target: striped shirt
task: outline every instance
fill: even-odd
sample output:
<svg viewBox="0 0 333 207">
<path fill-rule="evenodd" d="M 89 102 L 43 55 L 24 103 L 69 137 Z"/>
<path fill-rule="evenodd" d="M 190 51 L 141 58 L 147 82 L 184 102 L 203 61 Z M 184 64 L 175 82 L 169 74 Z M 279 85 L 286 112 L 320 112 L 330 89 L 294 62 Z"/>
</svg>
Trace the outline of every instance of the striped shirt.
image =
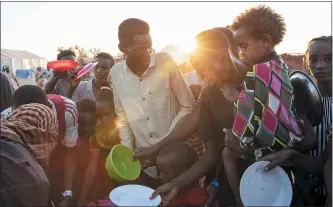
<svg viewBox="0 0 333 207">
<path fill-rule="evenodd" d="M 323 97 L 323 109 L 324 111 L 322 123 L 314 128 L 318 141 L 318 147 L 316 150 L 309 152 L 309 155 L 316 156 L 321 156 L 323 153 L 326 147 L 328 141 L 327 130 L 331 127 L 332 123 L 332 97 Z"/>
<path fill-rule="evenodd" d="M 317 156 L 322 156 L 324 151 L 327 146 L 328 141 L 328 137 L 327 130 L 331 128 L 332 122 L 332 97 L 323 97 L 322 102 L 323 100 L 323 113 L 324 111 L 322 123 L 314 128 L 314 130 L 316 134 L 318 142 L 318 148 L 308 153 L 308 155 Z M 324 185 L 323 185 L 316 189 L 316 192 L 320 195 L 326 195 L 326 190 Z"/>
</svg>

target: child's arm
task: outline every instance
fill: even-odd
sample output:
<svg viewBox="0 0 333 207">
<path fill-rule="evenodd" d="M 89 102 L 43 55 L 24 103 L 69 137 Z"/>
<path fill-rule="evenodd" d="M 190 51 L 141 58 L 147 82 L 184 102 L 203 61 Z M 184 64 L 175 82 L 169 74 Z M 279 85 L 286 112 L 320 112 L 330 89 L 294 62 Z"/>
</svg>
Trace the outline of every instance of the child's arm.
<svg viewBox="0 0 333 207">
<path fill-rule="evenodd" d="M 304 124 L 303 129 L 304 137 L 302 141 L 294 145 L 294 146 L 290 148 L 300 152 L 307 152 L 313 150 L 317 147 L 317 138 L 313 128 L 307 117 L 304 114 L 299 117 L 303 120 Z"/>
</svg>

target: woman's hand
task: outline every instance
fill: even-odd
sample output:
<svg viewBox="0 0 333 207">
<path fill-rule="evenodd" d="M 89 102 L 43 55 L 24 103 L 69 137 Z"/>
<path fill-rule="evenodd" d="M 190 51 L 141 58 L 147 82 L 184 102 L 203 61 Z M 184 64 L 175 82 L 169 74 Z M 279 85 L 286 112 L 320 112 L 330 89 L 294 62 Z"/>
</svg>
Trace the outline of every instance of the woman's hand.
<svg viewBox="0 0 333 207">
<path fill-rule="evenodd" d="M 243 149 L 240 145 L 240 143 L 236 136 L 233 134 L 231 129 L 223 129 L 223 131 L 225 134 L 225 147 L 229 148 L 229 149 L 235 153 L 239 154 L 243 154 L 246 150 L 247 149 Z"/>
<path fill-rule="evenodd" d="M 153 194 L 151 195 L 150 199 L 154 199 L 155 198 L 159 195 L 161 196 L 161 202 L 160 206 L 167 206 L 170 201 L 176 197 L 180 190 L 180 188 L 176 185 L 171 182 L 169 182 L 157 188 Z"/>
<path fill-rule="evenodd" d="M 69 74 L 68 78 L 70 85 L 71 88 L 76 89 L 79 84 L 80 84 L 81 80 L 80 78 L 78 79 L 76 79 L 78 74 L 78 72 L 76 71 L 74 72 L 70 74 Z"/>
</svg>

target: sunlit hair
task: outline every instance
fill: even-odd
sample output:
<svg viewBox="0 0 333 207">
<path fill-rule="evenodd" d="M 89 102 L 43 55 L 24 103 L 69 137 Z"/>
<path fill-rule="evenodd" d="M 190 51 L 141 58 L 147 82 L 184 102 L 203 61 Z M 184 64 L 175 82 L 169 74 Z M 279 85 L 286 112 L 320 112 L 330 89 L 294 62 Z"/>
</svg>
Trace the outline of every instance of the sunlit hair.
<svg viewBox="0 0 333 207">
<path fill-rule="evenodd" d="M 95 58 L 101 58 L 106 59 L 111 61 L 112 66 L 111 67 L 115 64 L 114 58 L 109 53 L 103 52 L 101 52 L 97 54 Z"/>
<path fill-rule="evenodd" d="M 264 5 L 259 6 L 250 8 L 244 12 L 237 16 L 230 27 L 233 31 L 237 30 L 242 27 L 246 28 L 251 36 L 258 40 L 265 34 L 269 35 L 273 44 L 276 45 L 280 43 L 283 39 L 285 35 L 286 31 L 286 27 L 285 22 L 283 16 L 277 13 L 269 7 Z"/>
<path fill-rule="evenodd" d="M 309 66 L 309 51 L 312 44 L 316 41 L 325 41 L 331 44 L 332 44 L 332 36 L 320 36 L 322 37 L 317 37 L 312 39 L 312 40 L 309 41 L 306 52 L 305 53 L 305 60 L 306 66 L 309 70 L 310 69 Z"/>
</svg>

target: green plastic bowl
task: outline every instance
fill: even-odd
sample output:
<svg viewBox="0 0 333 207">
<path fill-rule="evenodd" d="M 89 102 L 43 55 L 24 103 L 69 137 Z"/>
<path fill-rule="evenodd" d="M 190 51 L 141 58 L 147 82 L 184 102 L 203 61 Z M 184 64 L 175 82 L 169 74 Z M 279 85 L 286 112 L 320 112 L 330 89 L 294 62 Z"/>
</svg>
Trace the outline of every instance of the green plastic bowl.
<svg viewBox="0 0 333 207">
<path fill-rule="evenodd" d="M 106 160 L 105 167 L 109 177 L 119 182 L 126 181 L 131 181 L 135 180 L 139 177 L 141 170 L 140 162 L 137 160 L 133 161 L 133 157 L 134 153 L 131 149 L 123 145 L 119 144 L 113 147 L 110 152 Z"/>
</svg>

